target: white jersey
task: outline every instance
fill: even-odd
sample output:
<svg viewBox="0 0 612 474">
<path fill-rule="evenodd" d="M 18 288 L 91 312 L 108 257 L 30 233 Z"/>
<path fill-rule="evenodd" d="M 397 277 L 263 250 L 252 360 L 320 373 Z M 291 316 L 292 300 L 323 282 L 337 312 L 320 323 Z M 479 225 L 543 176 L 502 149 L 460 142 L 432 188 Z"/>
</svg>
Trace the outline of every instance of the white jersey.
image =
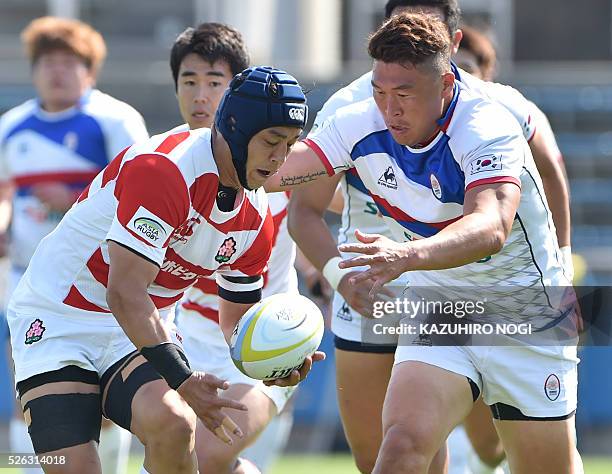
<svg viewBox="0 0 612 474">
<path fill-rule="evenodd" d="M 305 141 L 318 154 L 330 175 L 349 169 L 356 169 L 362 182 L 392 230 L 395 240 L 403 241 L 429 237 L 462 217 L 465 191 L 479 185 L 497 182 L 511 182 L 521 187 L 521 201 L 511 232 L 503 248 L 499 253 L 475 263 L 445 270 L 409 272 L 410 285 L 442 287 L 511 285 L 529 287 L 563 286 L 569 283 L 562 273 L 561 257 L 555 236 L 554 225 L 542 191 L 542 185 L 529 149 L 519 125 L 504 108 L 472 93 L 456 82 L 454 96 L 445 116 L 438 121 L 441 130 L 427 146 L 417 149 L 399 145 L 394 140 L 372 98 L 343 108 Z"/>
<path fill-rule="evenodd" d="M 379 234 L 392 238 L 391 232 L 379 216 L 376 205 L 366 191 L 364 185 L 355 171 L 348 169 L 340 182 L 344 203 L 341 226 L 339 230 L 338 243 L 356 242 L 355 230 L 358 229 L 363 232 Z M 533 106 L 514 88 L 501 84 L 483 81 L 458 68 L 453 63 L 453 71 L 457 79 L 468 88 L 503 105 L 515 118 L 522 128 L 524 136 L 529 142 L 535 133 L 535 121 L 532 117 Z M 372 72 L 370 71 L 336 92 L 327 100 L 317 115 L 311 133 L 315 133 L 318 128 L 340 108 L 372 97 L 372 87 L 371 82 Z"/>
<path fill-rule="evenodd" d="M 298 282 L 297 273 L 294 266 L 296 254 L 296 245 L 289 235 L 286 219 L 289 200 L 288 194 L 283 192 L 267 194 L 274 227 L 272 250 L 267 270 L 264 274 L 264 286 L 262 290 L 262 298 L 279 293 L 298 293 Z M 196 313 L 218 323 L 218 305 L 217 286 L 215 280 L 208 278 L 202 278 L 197 281 L 195 285 L 186 292 L 181 303 L 181 307 L 192 312 L 181 312 L 181 321 Z"/>
<path fill-rule="evenodd" d="M 55 228 L 62 217 L 61 213 L 51 212 L 33 195 L 32 187 L 40 183 L 59 182 L 72 188 L 76 198 L 92 179 L 122 150 L 136 141 L 146 140 L 148 136 L 143 119 L 137 111 L 127 104 L 97 90 L 90 90 L 84 94 L 75 107 L 56 113 L 49 113 L 42 109 L 38 100 L 32 99 L 6 112 L 0 119 L 0 180 L 13 182 L 15 189 L 11 230 L 11 264 L 18 269 L 25 269 L 40 240 Z"/>
<path fill-rule="evenodd" d="M 36 314 L 47 312 L 69 316 L 90 315 L 106 325 L 116 325 L 105 300 L 109 269 L 108 240 L 112 240 L 153 262 L 161 269 L 147 291 L 159 310 L 171 308 L 197 279 L 215 274 L 220 296 L 231 301 L 250 303 L 259 299 L 263 273 L 271 252 L 273 224 L 264 190 L 244 191 L 240 205 L 228 213 L 217 207 L 218 172 L 212 152 L 210 129 L 155 135 L 147 142 L 130 147 L 115 158 L 92 182 L 53 232 L 42 240 L 9 304 L 9 309 L 20 314 Z"/>
</svg>

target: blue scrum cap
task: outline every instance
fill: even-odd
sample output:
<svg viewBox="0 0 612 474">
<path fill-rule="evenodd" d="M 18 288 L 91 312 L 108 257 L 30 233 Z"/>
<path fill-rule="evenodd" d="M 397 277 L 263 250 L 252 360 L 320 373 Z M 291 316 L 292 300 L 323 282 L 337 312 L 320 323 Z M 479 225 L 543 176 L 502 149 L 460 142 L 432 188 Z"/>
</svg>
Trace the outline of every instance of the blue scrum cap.
<svg viewBox="0 0 612 474">
<path fill-rule="evenodd" d="M 219 105 L 215 118 L 215 126 L 229 145 L 233 162 L 242 186 L 247 189 L 246 168 L 248 144 L 253 136 L 262 130 L 276 126 L 284 126 L 304 128 L 307 120 L 307 111 L 306 98 L 297 80 L 286 72 L 269 67 L 253 67 L 245 70 L 233 78 Z"/>
</svg>

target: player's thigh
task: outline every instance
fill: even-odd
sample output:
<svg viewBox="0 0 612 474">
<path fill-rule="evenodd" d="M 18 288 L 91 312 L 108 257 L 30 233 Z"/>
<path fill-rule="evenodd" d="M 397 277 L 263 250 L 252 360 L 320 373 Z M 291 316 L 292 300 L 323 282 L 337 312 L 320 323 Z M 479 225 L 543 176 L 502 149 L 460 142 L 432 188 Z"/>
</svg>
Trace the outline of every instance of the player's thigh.
<svg viewBox="0 0 612 474">
<path fill-rule="evenodd" d="M 224 443 L 212 433 L 199 421 L 197 425 L 196 440 L 196 450 L 198 457 L 198 462 L 202 465 L 232 460 L 244 449 L 255 441 L 258 436 L 277 413 L 276 406 L 270 398 L 254 385 L 240 384 L 232 384 L 227 390 L 220 392 L 221 397 L 236 400 L 247 406 L 247 411 L 241 411 L 233 410 L 230 416 L 238 425 L 244 433 L 244 438 L 234 438 L 232 446 Z"/>
<path fill-rule="evenodd" d="M 396 357 L 383 409 L 383 428 L 385 433 L 394 426 L 407 431 L 413 439 L 427 449 L 436 451 L 442 444 L 452 429 L 462 421 L 472 409 L 474 401 L 478 398 L 479 391 L 478 386 L 479 376 L 462 350 L 456 347 L 426 347 L 400 346 L 396 353 Z"/>
<path fill-rule="evenodd" d="M 163 431 L 169 432 L 172 428 L 184 426 L 187 431 L 190 425 L 195 426 L 195 415 L 191 409 L 175 390 L 172 390 L 146 359 L 136 351 L 124 357 L 112 365 L 102 376 L 101 383 L 103 393 L 102 404 L 104 415 L 120 426 L 132 432 L 144 443 L 158 436 Z"/>
<path fill-rule="evenodd" d="M 575 448 L 575 439 L 574 416 L 564 420 L 522 420 L 518 421 L 494 420 L 504 446 L 512 474 L 573 474 L 581 472 L 579 456 Z"/>
<path fill-rule="evenodd" d="M 503 460 L 503 448 L 497 432 L 493 423 L 493 418 L 490 409 L 483 401 L 480 397 L 474 404 L 473 408 L 463 422 L 464 429 L 474 449 L 480 458 L 485 461 L 491 463 Z"/>
<path fill-rule="evenodd" d="M 337 395 L 341 418 L 348 441 L 354 453 L 358 455 L 370 452 L 375 459 L 382 440 L 382 409 L 394 359 L 393 353 L 381 353 L 350 351 L 336 348 L 335 352 L 336 362 L 336 375 Z"/>
<path fill-rule="evenodd" d="M 100 468 L 97 452 L 97 444 L 99 440 L 101 414 L 100 403 L 100 392 L 97 373 L 74 366 L 67 366 L 57 370 L 36 375 L 19 382 L 17 386 L 25 420 L 35 452 L 52 462 L 44 466 L 46 473 L 99 472 Z"/>
</svg>

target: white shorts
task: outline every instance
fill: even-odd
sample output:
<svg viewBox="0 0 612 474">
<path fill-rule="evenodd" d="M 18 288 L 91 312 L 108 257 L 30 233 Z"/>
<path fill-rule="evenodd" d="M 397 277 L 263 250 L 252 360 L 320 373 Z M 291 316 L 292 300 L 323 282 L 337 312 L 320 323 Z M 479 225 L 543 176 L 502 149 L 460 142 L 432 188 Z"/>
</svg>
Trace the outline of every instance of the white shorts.
<svg viewBox="0 0 612 474">
<path fill-rule="evenodd" d="M 193 370 L 208 372 L 222 379 L 226 380 L 231 384 L 244 384 L 254 387 L 270 398 L 275 405 L 279 414 L 295 390 L 296 386 L 290 387 L 266 386 L 262 381 L 251 378 L 239 371 L 235 366 L 230 355 L 229 348 L 218 323 L 209 319 L 194 311 L 179 308 L 177 312 L 176 325 L 182 339 L 183 347 Z"/>
<path fill-rule="evenodd" d="M 546 418 L 563 417 L 573 413 L 577 405 L 577 365 L 579 361 L 576 346 L 442 346 L 398 345 L 395 357 L 395 365 L 407 361 L 418 361 L 433 365 L 470 378 L 480 388 L 484 402 L 488 405 L 503 404 L 516 408 L 526 417 Z"/>
<path fill-rule="evenodd" d="M 391 334 L 375 334 L 372 330 L 372 325 L 383 320 L 371 318 L 366 319 L 358 312 L 349 306 L 339 292 L 334 292 L 332 307 L 331 329 L 336 337 L 350 342 L 349 344 L 343 343 L 340 347 L 337 339 L 335 347 L 342 348 L 350 346 L 352 350 L 367 352 L 377 352 L 392 353 L 397 345 L 399 336 Z M 386 324 L 393 325 L 398 323 L 390 322 L 393 317 L 394 322 L 401 320 L 401 315 L 386 315 Z M 367 335 L 364 341 L 364 334 L 368 334 Z"/>
<path fill-rule="evenodd" d="M 15 383 L 19 382 L 33 376 L 72 365 L 98 373 L 100 378 L 108 368 L 125 356 L 137 349 L 113 317 L 101 319 L 91 315 L 71 316 L 38 312 L 34 314 L 17 313 L 10 309 L 6 312 L 11 337 L 12 353 L 15 366 Z M 164 319 L 172 338 L 172 341 L 180 345 L 173 322 L 174 309 L 170 308 L 161 312 L 160 316 Z"/>
</svg>

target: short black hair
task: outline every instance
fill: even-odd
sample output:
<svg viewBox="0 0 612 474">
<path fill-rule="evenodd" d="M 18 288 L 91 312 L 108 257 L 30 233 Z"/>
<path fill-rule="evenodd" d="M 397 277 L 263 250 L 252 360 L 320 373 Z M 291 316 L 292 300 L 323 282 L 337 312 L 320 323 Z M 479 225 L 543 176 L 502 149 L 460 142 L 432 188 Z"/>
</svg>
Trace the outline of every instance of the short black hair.
<svg viewBox="0 0 612 474">
<path fill-rule="evenodd" d="M 458 30 L 461 15 L 461 11 L 458 4 L 457 0 L 388 0 L 385 6 L 385 18 L 390 18 L 394 9 L 398 7 L 431 7 L 438 8 L 444 13 L 444 21 L 448 28 L 451 37 Z"/>
<path fill-rule="evenodd" d="M 196 54 L 206 61 L 213 63 L 220 60 L 226 61 L 233 75 L 240 73 L 249 66 L 249 56 L 242 36 L 238 30 L 226 24 L 210 22 L 200 24 L 195 28 L 189 27 L 178 36 L 172 47 L 170 58 L 170 65 L 176 89 L 178 82 L 178 75 L 181 63 L 186 56 L 191 53 Z"/>
</svg>

